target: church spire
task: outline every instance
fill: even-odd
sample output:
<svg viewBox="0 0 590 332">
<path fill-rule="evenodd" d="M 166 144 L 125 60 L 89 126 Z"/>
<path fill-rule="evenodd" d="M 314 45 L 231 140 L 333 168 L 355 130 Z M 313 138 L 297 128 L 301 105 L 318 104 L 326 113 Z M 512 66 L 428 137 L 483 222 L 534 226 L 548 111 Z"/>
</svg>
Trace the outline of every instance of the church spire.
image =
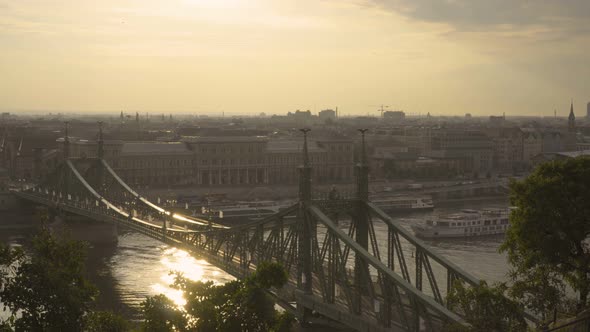
<svg viewBox="0 0 590 332">
<path fill-rule="evenodd" d="M 570 108 L 570 112 L 568 118 L 568 129 L 571 131 L 575 130 L 575 116 L 573 106 L 573 98 L 571 104 Z"/>
</svg>

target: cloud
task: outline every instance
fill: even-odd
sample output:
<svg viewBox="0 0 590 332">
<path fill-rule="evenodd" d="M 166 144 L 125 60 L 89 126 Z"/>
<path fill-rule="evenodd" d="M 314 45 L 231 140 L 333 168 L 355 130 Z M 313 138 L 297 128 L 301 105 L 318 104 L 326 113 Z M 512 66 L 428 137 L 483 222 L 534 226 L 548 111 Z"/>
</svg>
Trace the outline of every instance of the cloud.
<svg viewBox="0 0 590 332">
<path fill-rule="evenodd" d="M 515 30 L 533 27 L 540 27 L 549 28 L 561 31 L 565 34 L 587 34 L 590 30 L 590 1 L 586 0 L 366 0 L 365 5 L 370 5 L 414 19 L 427 22 L 442 23 L 452 26 L 459 31 L 504 30 Z"/>
</svg>

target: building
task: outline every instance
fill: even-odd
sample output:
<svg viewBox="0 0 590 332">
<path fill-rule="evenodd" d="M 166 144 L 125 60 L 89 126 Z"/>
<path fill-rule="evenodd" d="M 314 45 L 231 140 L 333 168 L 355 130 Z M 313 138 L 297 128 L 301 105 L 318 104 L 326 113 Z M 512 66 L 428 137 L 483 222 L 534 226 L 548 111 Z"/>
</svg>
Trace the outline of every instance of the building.
<svg viewBox="0 0 590 332">
<path fill-rule="evenodd" d="M 371 151 L 371 175 L 376 178 L 388 177 L 393 178 L 406 178 L 410 177 L 423 178 L 446 178 L 458 175 L 484 175 L 491 171 L 493 151 L 492 141 L 481 131 L 450 128 L 415 128 L 415 130 L 404 130 L 400 132 L 394 132 L 383 137 L 389 137 L 390 145 L 382 144 L 369 150 Z M 370 137 L 371 147 L 375 138 Z"/>
<path fill-rule="evenodd" d="M 336 120 L 337 116 L 335 111 L 331 109 L 325 109 L 327 110 L 323 110 L 318 113 L 318 116 L 321 121 L 326 121 L 330 120 L 332 121 Z"/>
<path fill-rule="evenodd" d="M 21 128 L 16 128 L 6 129 L 0 137 L 0 167 L 5 168 L 8 172 L 9 176 L 14 179 L 20 179 L 31 180 L 41 175 L 51 172 L 58 163 L 56 145 L 56 138 L 60 135 L 52 131 L 43 130 L 33 127 L 25 127 Z"/>
<path fill-rule="evenodd" d="M 127 183 L 131 185 L 151 185 L 155 186 L 172 185 L 184 185 L 193 183 L 195 178 L 193 153 L 184 142 L 126 142 L 121 145 L 120 153 L 114 153 L 108 156 L 105 148 L 105 158 L 111 159 L 110 163 L 117 174 Z M 216 181 L 216 178 L 211 178 L 210 181 Z"/>
<path fill-rule="evenodd" d="M 541 129 L 540 131 L 542 139 L 542 152 L 557 152 L 564 151 L 565 147 L 565 140 L 563 132 L 555 129 L 549 128 Z"/>
<path fill-rule="evenodd" d="M 141 142 L 104 141 L 105 158 L 122 179 L 130 184 L 140 186 L 191 185 L 218 186 L 230 185 L 234 186 L 247 185 L 295 184 L 298 180 L 298 168 L 302 163 L 302 140 L 292 140 L 270 139 L 265 136 L 238 136 L 206 137 L 190 136 L 174 142 L 159 142 L 155 141 Z M 317 139 L 309 142 L 309 149 L 314 181 L 326 183 L 351 182 L 353 177 L 353 142 L 349 140 L 335 139 Z M 97 142 L 70 138 L 70 158 L 85 158 L 96 157 Z M 59 138 L 59 148 L 63 155 L 64 139 Z"/>
<path fill-rule="evenodd" d="M 225 136 L 221 137 L 186 137 L 181 140 L 194 152 L 195 164 L 194 171 L 196 174 L 195 184 L 220 185 L 244 185 L 267 184 L 269 183 L 267 170 L 265 169 L 266 163 L 266 147 L 268 142 L 268 138 L 264 136 L 256 136 L 246 137 L 242 136 L 228 137 Z"/>
<path fill-rule="evenodd" d="M 312 178 L 319 183 L 327 183 L 350 182 L 353 177 L 353 144 L 351 140 L 328 139 L 320 139 L 308 142 L 308 149 L 310 161 L 312 168 Z M 267 167 L 269 174 L 269 183 L 280 184 L 296 183 L 299 177 L 297 166 L 302 165 L 302 142 L 299 140 L 295 141 L 289 140 L 270 140 L 267 146 Z"/>
<path fill-rule="evenodd" d="M 543 141 L 541 133 L 534 129 L 530 128 L 522 128 L 522 160 L 524 167 L 530 169 L 533 165 L 533 158 L 539 154 L 543 152 Z"/>
<path fill-rule="evenodd" d="M 302 111 L 298 110 L 297 109 L 295 113 L 289 112 L 288 111 L 287 117 L 291 117 L 296 120 L 308 120 L 312 118 L 312 115 L 310 110 Z"/>
<path fill-rule="evenodd" d="M 456 159 L 458 158 L 463 160 L 462 165 L 464 172 L 476 175 L 485 174 L 491 170 L 493 166 L 493 144 L 490 138 L 484 132 L 477 130 L 469 130 L 449 128 L 442 128 L 430 131 L 430 151 L 424 153 L 424 156 L 434 158 L 447 158 Z"/>
<path fill-rule="evenodd" d="M 414 153 L 408 152 L 380 152 L 382 153 L 372 155 L 370 159 L 371 172 L 371 176 L 375 178 L 406 179 L 410 178 L 421 179 L 446 179 L 465 172 L 466 162 L 464 158 L 458 157 L 454 158 L 450 157 L 429 157 L 419 156 Z"/>
<path fill-rule="evenodd" d="M 522 170 L 526 168 L 523 164 L 523 135 L 521 129 L 516 127 L 506 128 L 502 127 L 491 131 L 489 134 L 492 139 L 493 145 L 493 165 L 494 169 L 504 172 L 512 172 Z"/>
<path fill-rule="evenodd" d="M 501 115 L 503 116 L 490 116 L 489 118 L 489 122 L 493 125 L 501 125 L 505 123 L 506 122 L 505 115 Z"/>
<path fill-rule="evenodd" d="M 401 111 L 386 111 L 384 112 L 383 113 L 383 118 L 389 120 L 397 121 L 401 121 L 405 120 L 405 112 Z"/>
</svg>

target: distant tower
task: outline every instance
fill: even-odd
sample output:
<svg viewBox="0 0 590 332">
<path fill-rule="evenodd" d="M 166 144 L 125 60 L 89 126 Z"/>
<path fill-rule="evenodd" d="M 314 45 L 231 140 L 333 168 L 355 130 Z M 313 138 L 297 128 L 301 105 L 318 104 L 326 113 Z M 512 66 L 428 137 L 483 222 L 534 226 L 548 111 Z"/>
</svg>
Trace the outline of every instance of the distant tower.
<svg viewBox="0 0 590 332">
<path fill-rule="evenodd" d="M 573 107 L 573 100 L 572 100 L 570 108 L 570 112 L 568 118 L 568 130 L 571 131 L 575 131 L 575 117 Z"/>
<path fill-rule="evenodd" d="M 588 102 L 587 107 L 587 116 L 586 114 L 587 120 L 590 120 L 590 102 Z"/>
</svg>

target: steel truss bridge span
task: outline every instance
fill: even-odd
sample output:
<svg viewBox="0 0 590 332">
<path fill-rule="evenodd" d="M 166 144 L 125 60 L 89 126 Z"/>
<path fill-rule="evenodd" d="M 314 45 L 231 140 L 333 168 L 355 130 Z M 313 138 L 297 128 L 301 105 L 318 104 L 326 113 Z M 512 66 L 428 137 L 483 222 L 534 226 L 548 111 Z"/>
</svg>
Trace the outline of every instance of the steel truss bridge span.
<svg viewBox="0 0 590 332">
<path fill-rule="evenodd" d="M 260 220 L 232 227 L 215 224 L 208 221 L 171 212 L 151 202 L 137 193 L 121 179 L 103 159 L 67 159 L 50 175 L 33 188 L 15 192 L 21 198 L 63 212 L 126 227 L 151 237 L 192 252 L 238 278 L 254 272 L 259 262 L 280 262 L 288 272 L 289 280 L 287 285 L 272 292 L 280 304 L 296 313 L 301 323 L 322 320 L 331 324 L 361 331 L 438 331 L 447 323 L 467 325 L 459 312 L 455 312 L 444 298 L 457 280 L 469 285 L 478 285 L 478 280 L 429 248 L 368 200 L 368 168 L 364 159 L 357 167 L 357 192 L 346 199 L 334 193 L 312 192 L 311 169 L 307 156 L 307 139 L 304 140 L 304 163 L 300 170 L 299 202 L 277 213 Z"/>
</svg>

